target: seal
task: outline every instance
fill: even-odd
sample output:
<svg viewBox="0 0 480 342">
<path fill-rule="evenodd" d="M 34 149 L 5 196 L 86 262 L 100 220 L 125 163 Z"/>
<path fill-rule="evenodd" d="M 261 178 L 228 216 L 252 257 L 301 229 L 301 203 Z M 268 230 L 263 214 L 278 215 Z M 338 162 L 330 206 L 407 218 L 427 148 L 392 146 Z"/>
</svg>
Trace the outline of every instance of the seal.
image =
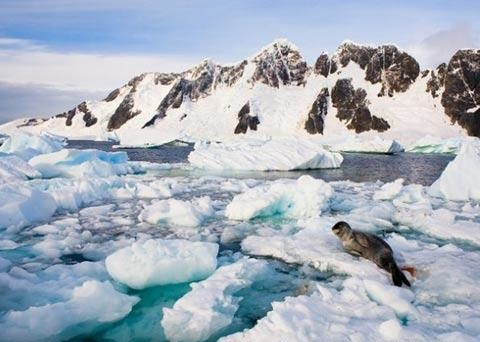
<svg viewBox="0 0 480 342">
<path fill-rule="evenodd" d="M 341 221 L 335 224 L 332 228 L 333 233 L 341 240 L 343 247 L 348 253 L 365 258 L 372 261 L 379 267 L 391 273 L 394 285 L 400 287 L 404 284 L 410 287 L 410 283 L 406 277 L 396 264 L 391 247 L 382 239 L 374 235 L 367 233 L 353 230 L 348 223 Z"/>
</svg>

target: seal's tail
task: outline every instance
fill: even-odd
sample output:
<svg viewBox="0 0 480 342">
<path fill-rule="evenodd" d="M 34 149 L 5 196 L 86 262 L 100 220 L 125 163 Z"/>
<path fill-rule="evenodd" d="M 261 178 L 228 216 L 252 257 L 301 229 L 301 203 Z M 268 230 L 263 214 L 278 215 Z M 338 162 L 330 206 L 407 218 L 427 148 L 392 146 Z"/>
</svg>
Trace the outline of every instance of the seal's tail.
<svg viewBox="0 0 480 342">
<path fill-rule="evenodd" d="M 394 262 L 391 266 L 391 270 L 392 278 L 394 285 L 400 287 L 401 287 L 403 283 L 409 287 L 412 285 L 410 283 L 404 274 L 398 267 Z"/>
</svg>

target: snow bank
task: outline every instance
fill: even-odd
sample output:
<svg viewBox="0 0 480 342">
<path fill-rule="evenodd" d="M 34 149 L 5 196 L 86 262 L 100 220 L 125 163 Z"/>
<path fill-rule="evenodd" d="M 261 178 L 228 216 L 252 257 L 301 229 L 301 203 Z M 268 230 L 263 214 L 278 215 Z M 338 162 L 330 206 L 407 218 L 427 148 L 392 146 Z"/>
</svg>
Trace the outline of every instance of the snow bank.
<svg viewBox="0 0 480 342">
<path fill-rule="evenodd" d="M 24 160 L 19 157 L 15 155 L 9 155 L 0 153 L 0 184 L 30 179 L 40 177 L 40 173 L 36 170 Z"/>
<path fill-rule="evenodd" d="M 62 340 L 68 338 L 75 330 L 75 325 L 86 324 L 93 326 L 103 323 L 116 321 L 126 316 L 140 299 L 136 297 L 126 295 L 116 291 L 109 281 L 101 282 L 94 280 L 89 280 L 74 288 L 68 301 L 40 306 L 33 306 L 23 311 L 9 311 L 0 321 L 1 338 L 10 341 L 32 341 L 57 339 Z M 61 333 L 68 329 L 64 334 Z"/>
<path fill-rule="evenodd" d="M 63 140 L 53 136 L 45 134 L 36 135 L 18 130 L 9 136 L 0 147 L 0 152 L 16 154 L 23 159 L 28 160 L 36 155 L 55 152 L 63 148 L 65 144 Z"/>
<path fill-rule="evenodd" d="M 383 139 L 377 136 L 371 139 L 360 138 L 359 136 L 348 136 L 345 141 L 335 144 L 329 148 L 333 151 L 344 152 L 349 152 L 372 153 L 392 154 L 396 153 L 403 152 L 404 148 L 397 141 L 393 140 Z"/>
<path fill-rule="evenodd" d="M 12 226 L 19 227 L 25 226 L 37 221 L 44 220 L 52 216 L 57 209 L 57 205 L 52 196 L 45 192 L 36 189 L 18 185 L 10 184 L 0 186 L 0 228 L 4 228 Z"/>
<path fill-rule="evenodd" d="M 193 242 L 185 240 L 155 240 L 151 239 L 144 242 L 135 242 L 130 246 L 119 250 L 107 257 L 105 262 L 108 272 L 114 279 L 135 289 L 141 289 L 152 286 L 159 285 L 173 284 L 193 281 L 205 278 L 215 270 L 217 261 L 216 256 L 218 252 L 218 245 L 213 243 L 205 242 Z"/>
<path fill-rule="evenodd" d="M 284 139 L 274 139 L 265 141 L 257 140 L 245 140 L 233 142 L 217 143 L 197 143 L 188 158 L 190 163 L 194 166 L 199 168 L 219 170 L 257 170 L 261 171 L 276 170 L 293 170 L 304 169 L 339 168 L 344 158 L 339 154 L 324 150 L 321 146 L 310 141 L 298 139 Z"/>
<path fill-rule="evenodd" d="M 173 308 L 163 308 L 164 315 L 161 323 L 169 341 L 202 341 L 206 340 L 223 328 L 231 324 L 235 313 L 239 307 L 240 297 L 234 297 L 235 293 L 243 288 L 250 286 L 257 276 L 267 271 L 267 261 L 244 258 L 232 264 L 220 267 L 208 278 L 201 282 L 191 284 L 192 290 L 176 302 Z"/>
<path fill-rule="evenodd" d="M 456 138 L 444 139 L 439 138 L 431 136 L 425 136 L 414 143 L 408 147 L 407 151 L 415 153 L 440 153 L 457 154 L 461 147 L 462 143 L 465 139 L 461 137 Z"/>
<path fill-rule="evenodd" d="M 139 215 L 139 220 L 153 224 L 164 223 L 171 225 L 187 226 L 192 227 L 199 226 L 207 217 L 212 216 L 214 212 L 211 201 L 209 197 L 195 198 L 191 201 L 183 201 L 175 199 L 160 200 L 146 207 Z"/>
<path fill-rule="evenodd" d="M 295 180 L 278 180 L 266 185 L 257 186 L 248 190 L 242 194 L 236 195 L 226 208 L 225 214 L 229 219 L 242 220 L 248 220 L 257 217 L 262 217 L 276 215 L 283 215 L 289 217 L 299 218 L 306 217 L 315 217 L 320 215 L 322 211 L 328 209 L 329 200 L 333 194 L 333 189 L 327 182 L 305 175 Z"/>
<path fill-rule="evenodd" d="M 475 200 L 480 200 L 480 183 L 479 179 L 480 161 L 480 139 L 472 138 L 465 141 L 455 159 L 449 163 L 439 178 L 431 185 L 429 192 L 432 196 L 442 197 L 448 200 L 458 201 Z"/>
<path fill-rule="evenodd" d="M 72 149 L 64 149 L 54 153 L 40 155 L 31 159 L 29 163 L 42 174 L 44 178 L 63 177 L 83 177 L 87 176 L 106 177 L 116 175 L 123 175 L 140 171 L 134 165 L 128 163 L 128 155 L 124 152 L 108 152 L 91 149 L 82 150 Z"/>
</svg>

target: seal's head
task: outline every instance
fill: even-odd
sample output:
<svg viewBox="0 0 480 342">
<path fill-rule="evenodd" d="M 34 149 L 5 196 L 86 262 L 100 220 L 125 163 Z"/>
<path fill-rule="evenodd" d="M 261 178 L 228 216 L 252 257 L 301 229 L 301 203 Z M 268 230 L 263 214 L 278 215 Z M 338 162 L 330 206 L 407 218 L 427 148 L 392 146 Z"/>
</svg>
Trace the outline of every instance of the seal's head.
<svg viewBox="0 0 480 342">
<path fill-rule="evenodd" d="M 341 222 L 337 222 L 332 228 L 333 233 L 338 237 L 340 238 L 346 234 L 347 233 L 351 231 L 351 228 L 349 224 L 343 221 L 339 221 Z"/>
</svg>

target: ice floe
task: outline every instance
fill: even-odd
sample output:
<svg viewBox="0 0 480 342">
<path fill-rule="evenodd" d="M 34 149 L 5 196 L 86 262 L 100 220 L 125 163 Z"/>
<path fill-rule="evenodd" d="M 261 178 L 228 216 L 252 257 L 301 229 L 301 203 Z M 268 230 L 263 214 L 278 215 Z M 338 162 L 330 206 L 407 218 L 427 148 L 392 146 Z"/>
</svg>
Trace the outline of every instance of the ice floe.
<svg viewBox="0 0 480 342">
<path fill-rule="evenodd" d="M 247 140 L 219 143 L 197 143 L 193 152 L 191 152 L 188 158 L 189 162 L 194 166 L 200 168 L 218 170 L 257 170 L 261 171 L 276 170 L 297 170 L 304 169 L 339 168 L 344 158 L 338 153 L 326 151 L 320 144 L 305 140 L 283 138 L 285 139 L 259 140 Z"/>
<path fill-rule="evenodd" d="M 345 138 L 345 141 L 338 142 L 329 147 L 331 151 L 347 152 L 372 153 L 392 154 L 402 152 L 405 150 L 401 144 L 394 140 L 383 139 L 377 136 L 373 138 L 369 139 L 361 138 L 357 136 L 350 136 Z"/>
<path fill-rule="evenodd" d="M 141 171 L 134 166 L 134 164 L 128 163 L 128 155 L 124 152 L 108 152 L 90 149 L 90 150 L 64 149 L 57 152 L 37 156 L 31 159 L 28 163 L 41 173 L 43 177 L 47 178 L 60 177 L 80 177 L 89 176 L 106 177 L 116 175 L 122 175 Z"/>
<path fill-rule="evenodd" d="M 218 252 L 218 245 L 210 242 L 193 242 L 186 240 L 155 240 L 151 239 L 144 242 L 135 242 L 130 246 L 119 250 L 107 257 L 105 262 L 108 272 L 114 279 L 135 289 L 140 289 L 157 285 L 173 284 L 199 280 L 205 278 L 215 270 L 217 263 L 216 257 Z"/>
<path fill-rule="evenodd" d="M 456 154 L 461 147 L 462 143 L 465 139 L 460 137 L 456 138 L 443 139 L 431 136 L 425 136 L 417 141 L 407 148 L 407 152 L 422 153 L 441 153 Z"/>
<path fill-rule="evenodd" d="M 51 135 L 46 134 L 36 135 L 21 131 L 17 131 L 11 134 L 3 143 L 0 147 L 0 152 L 15 154 L 23 159 L 28 160 L 35 156 L 40 154 L 56 152 L 63 148 L 65 142 L 61 139 Z"/>
<path fill-rule="evenodd" d="M 480 200 L 480 183 L 478 180 L 478 175 L 480 168 L 480 139 L 476 138 L 472 138 L 465 141 L 455 159 L 449 163 L 439 178 L 430 188 L 430 194 L 443 197 L 449 200 L 457 201 Z"/>
<path fill-rule="evenodd" d="M 329 200 L 333 193 L 332 187 L 327 183 L 319 179 L 315 179 L 310 176 L 305 175 L 295 180 L 278 180 L 266 185 L 262 185 L 252 188 L 241 194 L 235 196 L 226 208 L 225 214 L 228 218 L 238 220 L 248 220 L 257 217 L 263 217 L 277 215 L 300 218 L 305 217 L 319 216 L 324 210 L 328 209 Z"/>
<path fill-rule="evenodd" d="M 266 261 L 247 258 L 243 258 L 232 264 L 220 267 L 210 277 L 198 283 L 191 284 L 192 290 L 178 300 L 172 308 L 163 308 L 164 315 L 161 323 L 169 341 L 205 341 L 223 328 L 227 327 L 232 322 L 234 315 L 238 308 L 241 298 L 233 295 L 240 290 L 252 284 L 253 280 L 268 269 Z"/>
<path fill-rule="evenodd" d="M 184 201 L 175 199 L 159 200 L 148 206 L 140 213 L 139 217 L 140 221 L 148 222 L 154 224 L 159 223 L 163 223 L 171 225 L 175 225 L 193 227 L 200 225 L 206 218 L 214 214 L 214 210 L 212 206 L 212 202 L 209 197 L 203 197 L 199 198 L 196 198 L 191 201 Z"/>
</svg>

